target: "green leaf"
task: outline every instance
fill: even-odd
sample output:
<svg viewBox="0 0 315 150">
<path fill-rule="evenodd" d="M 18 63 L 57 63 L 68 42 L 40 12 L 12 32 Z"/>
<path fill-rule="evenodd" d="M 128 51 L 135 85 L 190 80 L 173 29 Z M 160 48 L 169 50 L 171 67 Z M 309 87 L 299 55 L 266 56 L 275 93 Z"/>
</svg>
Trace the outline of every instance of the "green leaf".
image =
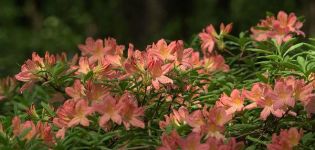
<svg viewBox="0 0 315 150">
<path fill-rule="evenodd" d="M 48 115 L 55 116 L 56 115 L 54 111 L 53 111 L 49 105 L 43 102 L 41 102 L 41 106 L 50 114 Z"/>
</svg>

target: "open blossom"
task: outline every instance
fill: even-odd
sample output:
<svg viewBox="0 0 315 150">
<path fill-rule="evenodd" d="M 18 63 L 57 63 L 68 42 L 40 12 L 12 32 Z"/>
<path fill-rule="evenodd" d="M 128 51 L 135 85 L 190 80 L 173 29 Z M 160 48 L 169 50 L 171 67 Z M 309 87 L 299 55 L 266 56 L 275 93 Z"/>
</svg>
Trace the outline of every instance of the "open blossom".
<svg viewBox="0 0 315 150">
<path fill-rule="evenodd" d="M 163 62 L 161 60 L 154 58 L 152 58 L 148 65 L 148 69 L 152 78 L 152 84 L 155 89 L 159 89 L 160 88 L 160 84 L 168 84 L 168 83 L 172 84 L 173 82 L 173 80 L 166 76 L 164 75 L 167 74 L 169 72 L 172 67 L 172 64 L 167 64 L 163 65 Z"/>
<path fill-rule="evenodd" d="M 90 62 L 87 57 L 81 57 L 79 61 L 79 66 L 73 66 L 72 69 L 77 69 L 76 75 L 86 75 L 90 72 L 93 72 L 93 76 L 94 76 L 98 79 L 102 78 L 103 77 L 109 77 L 115 72 L 113 71 L 112 71 L 110 63 L 107 60 L 103 59 L 99 60 L 95 63 Z"/>
<path fill-rule="evenodd" d="M 251 30 L 253 34 L 252 35 L 253 38 L 258 41 L 264 41 L 270 38 L 272 39 L 276 39 L 279 44 L 283 42 L 287 41 L 293 37 L 293 34 L 302 35 L 305 33 L 300 30 L 302 28 L 303 24 L 303 23 L 299 21 L 294 13 L 290 13 L 289 15 L 283 11 L 279 11 L 276 19 L 274 16 L 267 17 L 265 20 L 261 20 L 261 22 L 256 26 L 258 27 L 252 27 Z"/>
<path fill-rule="evenodd" d="M 153 55 L 164 61 L 168 60 L 172 61 L 175 60 L 175 55 L 174 55 L 176 48 L 176 43 L 178 42 L 174 41 L 172 42 L 168 45 L 164 39 L 160 39 L 156 44 L 153 43 L 151 47 L 147 50 L 150 55 Z"/>
<path fill-rule="evenodd" d="M 177 142 L 180 138 L 180 137 L 176 131 L 174 129 L 169 135 L 165 133 L 163 133 L 161 137 L 162 145 L 163 146 L 158 147 L 157 150 L 177 150 L 179 145 L 178 146 L 178 142 Z"/>
<path fill-rule="evenodd" d="M 37 82 L 42 80 L 47 77 L 46 76 L 45 71 L 49 69 L 54 65 L 55 65 L 57 60 L 55 55 L 49 54 L 50 53 L 46 52 L 44 58 L 40 57 L 37 53 L 33 52 L 32 55 L 32 59 L 28 59 L 22 66 L 21 68 L 21 72 L 15 75 L 15 77 L 18 81 L 27 82 L 21 87 L 20 92 L 22 92 Z"/>
<path fill-rule="evenodd" d="M 36 129 L 35 124 L 31 121 L 27 121 L 23 123 L 21 123 L 21 121 L 19 117 L 17 116 L 15 116 L 12 121 L 13 132 L 14 136 L 18 136 L 22 134 L 24 130 L 31 130 L 23 137 L 22 138 L 22 139 L 30 141 L 28 140 L 31 140 L 36 134 Z"/>
<path fill-rule="evenodd" d="M 252 86 L 251 91 L 249 91 L 245 90 L 244 92 L 244 96 L 252 102 L 252 103 L 246 106 L 245 105 L 245 109 L 252 109 L 257 107 L 257 101 L 262 101 L 264 98 L 264 94 L 266 90 L 270 89 L 272 88 L 268 85 L 263 83 L 256 83 Z"/>
<path fill-rule="evenodd" d="M 201 47 L 203 51 L 204 54 L 209 53 L 211 54 L 214 48 L 215 44 L 218 40 L 221 40 L 222 35 L 228 34 L 232 29 L 232 25 L 231 23 L 225 26 L 223 23 L 221 23 L 220 28 L 220 33 L 218 34 L 215 30 L 213 26 L 214 25 L 210 25 L 206 27 L 207 28 L 202 31 L 204 32 L 199 33 L 199 37 L 201 41 Z"/>
<path fill-rule="evenodd" d="M 204 71 L 207 73 L 211 73 L 216 71 L 220 71 L 227 72 L 229 69 L 229 67 L 226 63 L 225 65 L 225 61 L 224 58 L 220 55 L 216 55 L 212 56 L 204 57 L 204 58 L 201 63 L 202 63 L 203 68 L 204 66 Z"/>
<path fill-rule="evenodd" d="M 126 129 L 129 130 L 131 125 L 137 127 L 144 128 L 145 126 L 144 122 L 142 121 L 140 117 L 144 115 L 144 110 L 142 107 L 138 107 L 137 101 L 136 100 L 134 96 L 129 93 L 126 92 L 126 93 L 122 95 L 117 104 L 119 109 L 120 115 L 122 119 L 122 121 Z"/>
<path fill-rule="evenodd" d="M 75 80 L 73 86 L 71 87 L 66 87 L 65 90 L 66 94 L 72 98 L 72 99 L 76 101 L 81 99 L 85 97 L 86 93 L 85 95 L 85 91 L 86 91 L 83 85 L 80 80 Z"/>
<path fill-rule="evenodd" d="M 148 56 L 147 52 L 138 50 L 134 50 L 134 46 L 131 44 L 129 44 L 128 53 L 128 57 L 125 62 L 124 64 L 124 68 L 128 74 L 139 73 L 144 73 L 147 67 Z"/>
<path fill-rule="evenodd" d="M 286 82 L 280 81 L 276 81 L 274 88 L 274 91 L 277 96 L 277 101 L 275 101 L 274 107 L 277 108 L 286 108 L 287 106 L 294 107 L 295 103 L 293 96 L 294 89 L 293 89 L 292 85 L 288 85 Z"/>
<path fill-rule="evenodd" d="M 257 101 L 257 105 L 262 108 L 263 108 L 262 113 L 261 111 L 260 117 L 262 120 L 266 120 L 269 115 L 272 114 L 277 117 L 281 117 L 284 113 L 283 109 L 275 108 L 274 105 L 278 99 L 277 95 L 270 89 L 266 89 L 266 91 L 264 91 L 264 94 L 263 99 L 261 99 Z"/>
<path fill-rule="evenodd" d="M 58 136 L 59 137 L 63 137 L 65 132 L 66 128 L 72 127 L 77 125 L 80 124 L 83 126 L 89 126 L 89 121 L 87 117 L 88 116 L 92 113 L 93 113 L 93 109 L 90 107 L 88 105 L 87 101 L 86 101 L 82 99 L 81 100 L 75 101 L 71 100 L 67 100 L 64 104 L 57 109 L 56 114 L 57 114 L 55 118 L 53 119 L 53 123 L 58 127 L 61 129 L 57 132 Z"/>
<path fill-rule="evenodd" d="M 224 130 L 224 125 L 233 118 L 231 114 L 227 114 L 225 109 L 222 107 L 212 107 L 208 112 L 206 108 L 204 108 L 203 113 L 206 119 L 207 120 L 205 124 L 201 126 L 202 132 L 203 133 L 207 136 L 205 137 L 214 137 L 219 139 L 223 139 L 224 137 L 224 135 L 222 134 Z"/>
<path fill-rule="evenodd" d="M 209 149 L 209 145 L 205 143 L 201 143 L 201 135 L 198 133 L 192 132 L 184 139 L 182 139 L 182 138 L 178 140 L 179 147 L 183 150 L 205 150 Z"/>
<path fill-rule="evenodd" d="M 187 116 L 188 118 L 189 113 L 187 109 L 188 108 L 182 107 L 181 107 L 177 110 L 173 109 L 173 112 L 169 115 L 164 115 L 165 119 L 165 121 L 161 121 L 160 120 L 159 125 L 161 129 L 165 129 L 166 127 L 170 125 L 175 126 L 179 126 L 185 124 L 186 124 Z"/>
<path fill-rule="evenodd" d="M 105 97 L 109 94 L 108 88 L 101 84 L 95 83 L 94 84 L 92 80 L 88 80 L 90 81 L 87 81 L 85 89 L 86 89 L 86 99 L 91 102 L 92 102 L 92 104 L 100 102 L 102 102 Z"/>
<path fill-rule="evenodd" d="M 188 48 L 186 49 L 185 50 L 183 41 L 180 40 L 176 42 L 175 53 L 176 61 L 175 59 L 175 64 L 178 68 L 182 70 L 186 70 L 192 68 L 193 66 L 190 61 L 192 56 L 193 50 L 192 48 Z"/>
<path fill-rule="evenodd" d="M 209 146 L 209 149 L 207 150 L 240 150 L 244 149 L 245 146 L 243 142 L 237 142 L 235 138 L 231 138 L 227 143 L 224 143 L 222 139 L 214 138 L 215 137 L 212 137 L 208 138 L 206 142 Z"/>
<path fill-rule="evenodd" d="M 117 100 L 110 95 L 108 95 L 103 98 L 102 102 L 96 103 L 92 106 L 94 110 L 101 114 L 103 116 L 101 116 L 99 121 L 99 125 L 102 126 L 106 125 L 106 123 L 110 120 L 118 124 L 121 124 L 122 120 L 122 119 L 119 113 L 119 107 L 117 103 Z"/>
<path fill-rule="evenodd" d="M 54 140 L 51 126 L 47 123 L 43 123 L 39 121 L 36 125 L 36 127 L 33 121 L 26 121 L 22 123 L 19 117 L 17 116 L 15 116 L 12 120 L 13 135 L 16 136 L 20 136 L 26 132 L 28 132 L 23 136 L 25 137 L 20 137 L 24 140 L 26 140 L 28 141 L 34 138 L 42 139 L 45 143 L 49 144 L 53 144 Z"/>
<path fill-rule="evenodd" d="M 112 38 L 105 39 L 103 43 L 103 40 L 101 39 L 97 39 L 96 41 L 92 38 L 90 37 L 86 39 L 85 45 L 81 44 L 78 46 L 81 51 L 83 56 L 88 56 L 90 61 L 93 63 L 104 58 L 105 57 L 110 56 L 108 57 L 112 60 L 116 60 L 117 58 L 110 57 L 113 56 L 121 56 L 124 48 L 125 47 L 121 45 L 117 45 L 116 40 Z"/>
<path fill-rule="evenodd" d="M 278 136 L 275 134 L 273 134 L 272 139 L 272 143 L 268 144 L 267 146 L 268 150 L 293 150 L 293 148 L 299 144 L 299 142 L 303 135 L 303 133 L 302 128 L 299 132 L 298 129 L 293 127 L 287 130 L 281 130 L 280 134 Z"/>
<path fill-rule="evenodd" d="M 192 127 L 194 132 L 200 132 L 201 128 L 201 126 L 205 125 L 206 122 L 203 114 L 201 110 L 197 110 L 188 115 L 186 120 L 188 125 Z"/>
<path fill-rule="evenodd" d="M 218 100 L 216 106 L 223 106 L 225 108 L 228 115 L 233 114 L 236 112 L 242 111 L 244 107 L 244 95 L 239 90 L 235 89 L 231 92 L 231 96 L 230 97 L 228 96 L 224 93 L 221 97 L 219 101 Z"/>
</svg>

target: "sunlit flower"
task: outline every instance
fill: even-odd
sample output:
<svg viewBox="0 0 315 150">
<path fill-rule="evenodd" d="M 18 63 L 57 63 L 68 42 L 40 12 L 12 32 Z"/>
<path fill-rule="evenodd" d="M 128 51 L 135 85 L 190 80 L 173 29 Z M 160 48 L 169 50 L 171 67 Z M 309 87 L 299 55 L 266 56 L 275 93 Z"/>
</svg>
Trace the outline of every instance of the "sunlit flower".
<svg viewBox="0 0 315 150">
<path fill-rule="evenodd" d="M 268 150 L 291 150 L 299 144 L 299 142 L 303 135 L 303 133 L 302 128 L 299 132 L 298 129 L 293 127 L 287 130 L 281 130 L 280 134 L 278 136 L 275 134 L 273 134 L 272 139 L 272 143 L 267 145 Z"/>
<path fill-rule="evenodd" d="M 131 125 L 137 127 L 144 128 L 145 126 L 144 122 L 142 121 L 140 117 L 144 115 L 144 110 L 142 107 L 138 107 L 137 101 L 136 100 L 134 96 L 129 93 L 126 92 L 124 95 L 122 95 L 117 104 L 119 108 L 120 115 L 122 119 L 122 121 L 126 129 L 129 130 Z"/>
<path fill-rule="evenodd" d="M 119 108 L 117 104 L 117 100 L 110 95 L 106 95 L 102 100 L 102 102 L 96 103 L 93 105 L 93 109 L 102 115 L 100 118 L 99 123 L 100 126 L 104 126 L 110 120 L 111 120 L 118 124 L 121 124 L 122 120 L 122 119 L 119 113 Z"/>
<path fill-rule="evenodd" d="M 228 115 L 233 114 L 236 112 L 242 111 L 244 107 L 244 96 L 239 90 L 235 89 L 231 92 L 231 96 L 230 97 L 228 96 L 224 93 L 221 97 L 217 104 L 218 106 L 223 105 L 226 109 L 226 111 Z"/>
<path fill-rule="evenodd" d="M 97 39 L 96 42 L 93 38 L 89 37 L 88 37 L 85 42 L 85 45 L 81 44 L 78 46 L 81 51 L 83 56 L 90 56 L 90 58 L 89 58 L 91 62 L 94 62 L 103 58 L 104 57 L 106 52 L 103 44 L 103 40 L 101 39 Z"/>
<path fill-rule="evenodd" d="M 153 43 L 151 48 L 147 50 L 150 55 L 153 55 L 164 61 L 166 60 L 170 60 L 171 61 L 175 60 L 175 56 L 174 54 L 176 49 L 176 45 L 177 41 L 174 41 L 172 42 L 168 45 L 164 39 L 160 39 L 156 44 Z"/>
</svg>

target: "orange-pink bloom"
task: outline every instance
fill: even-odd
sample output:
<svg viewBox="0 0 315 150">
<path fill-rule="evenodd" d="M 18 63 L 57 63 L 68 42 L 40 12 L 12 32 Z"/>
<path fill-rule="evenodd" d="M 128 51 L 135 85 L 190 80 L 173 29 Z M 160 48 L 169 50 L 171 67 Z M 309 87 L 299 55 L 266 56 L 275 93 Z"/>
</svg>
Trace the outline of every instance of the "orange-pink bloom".
<svg viewBox="0 0 315 150">
<path fill-rule="evenodd" d="M 201 138 L 202 138 L 200 134 L 198 133 L 192 132 L 184 139 L 182 139 L 182 138 L 178 140 L 179 147 L 183 150 L 207 150 L 209 149 L 209 145 L 205 143 L 202 144 L 201 142 Z"/>
<path fill-rule="evenodd" d="M 166 76 L 165 76 L 171 69 L 172 68 L 172 64 L 165 64 L 164 66 L 162 60 L 154 58 L 152 58 L 152 59 L 148 64 L 148 71 L 149 71 L 152 78 L 152 84 L 155 89 L 159 89 L 160 88 L 160 84 L 172 84 L 173 82 L 173 80 Z"/>
<path fill-rule="evenodd" d="M 230 97 L 228 96 L 224 93 L 221 97 L 219 101 L 218 100 L 216 106 L 223 106 L 225 108 L 228 115 L 233 114 L 236 112 L 242 111 L 244 107 L 244 98 L 245 98 L 243 94 L 239 90 L 235 89 L 231 92 L 231 96 Z"/>
<path fill-rule="evenodd" d="M 66 94 L 72 98 L 72 99 L 76 101 L 81 99 L 85 97 L 86 96 L 85 91 L 86 91 L 84 87 L 81 83 L 81 81 L 77 79 L 76 81 L 75 79 L 73 86 L 71 87 L 66 87 L 65 90 Z"/>
<path fill-rule="evenodd" d="M 275 108 L 274 105 L 278 99 L 277 95 L 270 89 L 266 89 L 264 92 L 264 94 L 263 99 L 261 99 L 257 101 L 257 105 L 262 108 L 263 108 L 262 113 L 261 111 L 260 117 L 262 120 L 266 120 L 269 115 L 272 114 L 277 117 L 281 117 L 284 113 L 283 109 Z"/>
<path fill-rule="evenodd" d="M 268 150 L 293 150 L 294 147 L 298 146 L 299 142 L 301 139 L 303 135 L 303 133 L 302 128 L 299 132 L 298 129 L 293 127 L 287 130 L 281 130 L 280 134 L 278 136 L 275 134 L 273 134 L 272 139 L 272 143 L 268 144 L 267 146 Z"/>
<path fill-rule="evenodd" d="M 121 125 L 122 119 L 119 113 L 120 113 L 118 103 L 117 105 L 117 100 L 110 95 L 106 95 L 101 102 L 93 104 L 92 108 L 103 116 L 100 117 L 99 124 L 101 127 L 105 126 L 109 120 L 111 120 L 116 123 Z"/>
<path fill-rule="evenodd" d="M 293 34 L 302 35 L 305 33 L 300 30 L 302 28 L 303 24 L 303 23 L 299 21 L 294 13 L 290 13 L 289 15 L 283 11 L 279 11 L 276 19 L 274 16 L 268 17 L 264 20 L 260 20 L 262 21 L 256 26 L 258 27 L 252 27 L 251 30 L 253 34 L 252 35 L 253 38 L 258 41 L 264 41 L 268 39 L 274 39 L 280 44 L 283 42 L 287 41 L 293 37 Z"/>
<path fill-rule="evenodd" d="M 122 119 L 122 121 L 126 129 L 129 130 L 131 125 L 137 127 L 144 128 L 145 126 L 144 122 L 142 121 L 140 117 L 144 115 L 144 110 L 142 107 L 138 107 L 137 101 L 136 100 L 134 96 L 129 93 L 126 92 L 126 93 L 122 95 L 117 104 L 119 109 L 120 115 Z"/>
</svg>

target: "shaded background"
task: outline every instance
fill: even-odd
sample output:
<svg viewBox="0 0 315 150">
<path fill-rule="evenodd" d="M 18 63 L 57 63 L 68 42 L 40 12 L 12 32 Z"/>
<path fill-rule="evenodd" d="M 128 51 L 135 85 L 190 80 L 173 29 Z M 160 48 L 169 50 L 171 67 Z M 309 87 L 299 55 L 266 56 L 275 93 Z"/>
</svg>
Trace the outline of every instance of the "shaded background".
<svg viewBox="0 0 315 150">
<path fill-rule="evenodd" d="M 172 40 L 182 39 L 188 42 L 207 25 L 211 23 L 217 26 L 222 22 L 226 23 L 233 22 L 234 24 L 233 33 L 235 34 L 241 31 L 245 31 L 265 17 L 267 11 L 272 12 L 276 14 L 279 10 L 284 10 L 288 12 L 294 12 L 299 16 L 304 15 L 307 20 L 303 29 L 308 36 L 315 35 L 315 0 L 92 0 L 78 0 L 74 1 L 56 0 L 0 0 L 0 76 L 12 75 L 18 72 L 22 63 L 30 57 L 32 50 L 43 54 L 45 50 L 54 53 L 65 51 L 69 54 L 73 54 L 78 52 L 77 45 L 84 42 L 85 38 L 89 36 L 96 38 L 103 38 L 111 36 L 117 39 L 118 43 L 126 45 L 130 42 L 134 43 L 137 48 L 143 49 L 149 44 L 161 38 Z"/>
</svg>

